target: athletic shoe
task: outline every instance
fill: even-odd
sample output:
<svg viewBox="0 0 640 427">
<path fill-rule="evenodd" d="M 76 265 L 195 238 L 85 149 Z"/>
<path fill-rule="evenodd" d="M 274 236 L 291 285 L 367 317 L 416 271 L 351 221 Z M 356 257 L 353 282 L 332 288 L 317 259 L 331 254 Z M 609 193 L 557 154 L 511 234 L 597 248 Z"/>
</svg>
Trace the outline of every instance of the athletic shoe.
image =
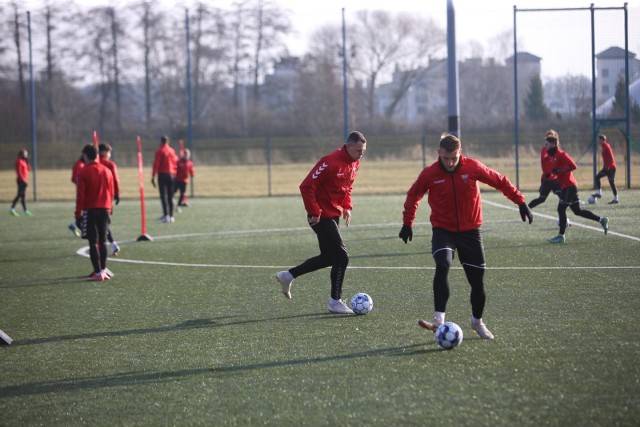
<svg viewBox="0 0 640 427">
<path fill-rule="evenodd" d="M 108 279 L 110 279 L 114 277 L 115 275 L 110 269 L 106 268 L 103 270 Z"/>
<path fill-rule="evenodd" d="M 101 272 L 99 273 L 93 273 L 86 279 L 89 281 L 103 281 L 107 280 L 106 277 L 106 275 Z"/>
<path fill-rule="evenodd" d="M 283 271 L 276 273 L 276 277 L 277 281 L 281 284 L 282 288 L 282 292 L 287 299 L 291 299 L 291 285 L 294 279 L 289 271 Z"/>
<path fill-rule="evenodd" d="M 614 199 L 608 203 L 609 205 L 618 204 L 619 204 L 619 200 L 615 199 Z"/>
<path fill-rule="evenodd" d="M 116 242 L 115 241 L 111 244 L 112 252 L 111 256 L 117 256 L 120 250 L 120 248 Z"/>
<path fill-rule="evenodd" d="M 76 236 L 79 237 L 81 236 L 81 232 L 75 224 L 76 223 L 71 223 L 68 225 L 68 229 Z"/>
<path fill-rule="evenodd" d="M 328 310 L 333 313 L 344 314 L 354 314 L 354 313 L 346 304 L 343 300 L 335 300 L 331 298 L 329 298 L 328 305 Z"/>
<path fill-rule="evenodd" d="M 27 209 L 24 213 L 24 215 L 28 217 L 32 217 L 34 215 L 28 210 Z"/>
<path fill-rule="evenodd" d="M 590 196 L 594 198 L 594 199 L 598 199 L 602 197 L 601 194 L 595 193 Z"/>
<path fill-rule="evenodd" d="M 175 222 L 175 218 L 172 216 L 170 216 L 168 221 L 169 223 L 173 223 Z"/>
<path fill-rule="evenodd" d="M 599 222 L 603 228 L 605 235 L 607 234 L 609 227 L 609 221 L 608 217 L 601 217 L 599 221 Z"/>
<path fill-rule="evenodd" d="M 160 218 L 160 222 L 163 223 L 168 223 L 170 222 L 170 218 L 167 214 L 167 216 L 162 216 L 164 217 Z"/>
<path fill-rule="evenodd" d="M 176 208 L 177 213 L 182 213 L 182 208 L 180 206 L 182 205 L 178 205 Z"/>
<path fill-rule="evenodd" d="M 15 217 L 19 217 L 20 216 L 18 212 L 13 208 L 12 207 L 9 211 L 9 214 Z"/>
<path fill-rule="evenodd" d="M 472 331 L 477 333 L 482 339 L 488 340 L 492 340 L 494 339 L 494 335 L 490 332 L 484 323 L 480 320 L 479 324 L 475 324 L 472 320 L 471 327 Z"/>
<path fill-rule="evenodd" d="M 548 239 L 548 242 L 554 244 L 564 244 L 565 242 L 565 236 L 560 234 L 558 234 L 558 235 L 552 238 Z"/>
<path fill-rule="evenodd" d="M 428 330 L 429 330 L 435 333 L 438 328 L 443 322 L 444 321 L 435 317 L 430 321 L 422 320 L 418 320 L 418 325 L 422 328 Z"/>
</svg>

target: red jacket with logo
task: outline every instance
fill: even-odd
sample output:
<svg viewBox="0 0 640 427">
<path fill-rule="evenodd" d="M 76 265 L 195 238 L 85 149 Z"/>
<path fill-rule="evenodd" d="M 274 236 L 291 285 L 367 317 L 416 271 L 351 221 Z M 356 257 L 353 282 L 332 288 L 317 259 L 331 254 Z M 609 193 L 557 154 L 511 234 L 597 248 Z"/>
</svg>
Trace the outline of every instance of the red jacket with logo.
<svg viewBox="0 0 640 427">
<path fill-rule="evenodd" d="M 573 170 L 577 169 L 577 165 L 567 153 L 558 148 L 556 154 L 548 156 L 553 169 L 556 169 L 560 186 L 562 190 L 572 186 L 577 186 L 577 182 L 572 173 Z"/>
<path fill-rule="evenodd" d="M 17 158 L 15 164 L 15 168 L 17 176 L 17 182 L 21 181 L 26 183 L 28 180 L 29 172 L 31 169 L 30 165 L 26 159 L 21 158 Z"/>
<path fill-rule="evenodd" d="M 114 186 L 114 195 L 120 195 L 119 178 L 117 169 L 117 165 L 109 159 L 105 157 L 99 156 L 100 163 L 107 167 L 111 172 L 113 176 Z"/>
<path fill-rule="evenodd" d="M 308 214 L 325 218 L 340 217 L 344 209 L 353 209 L 351 195 L 354 181 L 360 165 L 360 160 L 353 160 L 346 150 L 346 145 L 341 148 L 321 158 L 299 186 L 305 208 Z"/>
<path fill-rule="evenodd" d="M 433 227 L 455 232 L 467 231 L 479 228 L 482 223 L 482 204 L 478 182 L 486 184 L 502 192 L 509 200 L 518 205 L 525 203 L 525 199 L 521 193 L 505 176 L 474 159 L 460 156 L 459 164 L 453 172 L 447 172 L 439 160 L 422 170 L 417 179 L 408 191 L 404 205 L 403 223 L 408 226 L 412 226 L 415 219 L 418 205 L 424 195 L 428 192 L 428 202 L 431 209 L 430 221 Z"/>
<path fill-rule="evenodd" d="M 92 209 L 103 208 L 111 210 L 113 201 L 114 189 L 113 176 L 110 170 L 99 162 L 95 161 L 86 164 L 84 168 L 80 171 L 78 178 L 76 202 L 75 217 L 79 218 L 83 210 Z"/>
<path fill-rule="evenodd" d="M 601 152 L 603 159 L 603 169 L 608 170 L 616 168 L 616 164 L 614 158 L 613 152 L 611 146 L 608 142 L 604 141 L 601 147 Z"/>
<path fill-rule="evenodd" d="M 178 157 L 174 149 L 167 143 L 162 145 L 156 150 L 152 172 L 152 177 L 155 177 L 156 175 L 161 173 L 166 174 L 170 174 L 174 176 L 176 173 Z"/>
<path fill-rule="evenodd" d="M 557 175 L 552 172 L 553 164 L 547 151 L 544 146 L 541 151 L 541 160 L 542 176 L 542 180 L 547 181 L 553 181 L 558 179 Z"/>
</svg>

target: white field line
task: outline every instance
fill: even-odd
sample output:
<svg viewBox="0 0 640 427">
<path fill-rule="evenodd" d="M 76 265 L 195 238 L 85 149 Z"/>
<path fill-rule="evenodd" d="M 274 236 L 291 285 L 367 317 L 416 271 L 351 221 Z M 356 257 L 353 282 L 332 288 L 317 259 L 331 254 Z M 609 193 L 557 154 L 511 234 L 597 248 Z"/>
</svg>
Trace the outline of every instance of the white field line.
<svg viewBox="0 0 640 427">
<path fill-rule="evenodd" d="M 110 257 L 108 262 L 120 262 L 124 263 L 183 267 L 206 268 L 235 268 L 258 269 L 280 269 L 286 268 L 290 266 L 260 265 L 218 264 L 183 263 L 156 261 L 145 261 Z M 281 228 L 246 230 L 236 230 L 201 233 L 195 233 L 168 235 L 155 237 L 154 240 L 194 237 L 274 233 L 281 232 L 304 231 L 309 227 L 294 227 L 292 228 Z M 543 266 L 522 266 L 518 267 L 487 267 L 487 270 L 572 270 L 595 269 L 640 269 L 640 266 L 563 266 L 559 267 Z M 402 266 L 349 266 L 348 269 L 379 270 L 434 270 L 436 267 L 420 266 L 422 267 Z M 395 227 L 400 227 L 399 223 L 384 223 L 351 225 L 350 228 L 374 228 Z M 518 212 L 518 208 L 483 200 L 483 202 L 495 207 L 511 210 Z M 610 231 L 607 234 L 634 240 L 640 242 L 640 238 Z M 572 226 L 577 226 L 599 232 L 603 230 L 599 227 L 593 227 L 572 221 Z M 89 257 L 88 246 L 78 249 L 76 254 L 85 257 Z M 554 221 L 558 218 L 549 215 L 533 212 L 537 216 Z M 131 243 L 135 240 L 125 240 L 118 243 Z M 453 267 L 451 268 L 461 270 L 463 267 Z"/>
</svg>

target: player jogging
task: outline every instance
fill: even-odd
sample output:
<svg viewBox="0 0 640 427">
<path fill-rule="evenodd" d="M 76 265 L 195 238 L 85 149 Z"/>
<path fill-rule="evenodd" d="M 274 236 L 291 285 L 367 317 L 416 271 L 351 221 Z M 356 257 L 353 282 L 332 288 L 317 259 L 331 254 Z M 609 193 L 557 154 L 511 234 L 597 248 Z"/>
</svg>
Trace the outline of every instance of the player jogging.
<svg viewBox="0 0 640 427">
<path fill-rule="evenodd" d="M 541 150 L 541 166 L 542 170 L 541 183 L 539 190 L 539 197 L 531 201 L 528 205 L 531 209 L 545 202 L 548 195 L 552 192 L 559 195 L 560 187 L 557 175 L 552 172 L 553 166 L 550 160 L 550 156 L 547 152 L 546 147 L 543 146 Z"/>
<path fill-rule="evenodd" d="M 518 207 L 522 220 L 532 222 L 532 213 L 520 191 L 505 176 L 474 159 L 462 156 L 461 141 L 454 135 L 446 134 L 441 137 L 438 150 L 439 158 L 435 163 L 424 168 L 408 191 L 404 204 L 403 223 L 399 236 L 405 243 L 412 240 L 413 235 L 412 226 L 415 220 L 418 206 L 424 195 L 428 193 L 428 203 L 431 209 L 430 221 L 432 226 L 432 253 L 436 266 L 433 282 L 433 293 L 435 312 L 434 317 L 431 321 L 421 320 L 417 323 L 423 328 L 435 332 L 440 325 L 444 323 L 446 308 L 450 293 L 449 274 L 456 249 L 471 289 L 470 299 L 472 311 L 471 328 L 483 339 L 494 339 L 493 334 L 487 328 L 482 319 L 486 299 L 484 277 L 486 265 L 481 229 L 482 221 L 482 203 L 478 183 L 482 182 L 500 191 Z"/>
<path fill-rule="evenodd" d="M 552 172 L 558 176 L 561 190 L 558 207 L 559 221 L 559 234 L 547 241 L 554 244 L 565 243 L 565 233 L 567 226 L 567 220 L 566 211 L 570 207 L 575 215 L 598 222 L 599 222 L 607 235 L 609 221 L 607 217 L 600 217 L 594 214 L 590 211 L 581 209 L 580 204 L 577 187 L 577 182 L 573 175 L 572 171 L 576 169 L 577 165 L 569 155 L 559 148 L 559 134 L 554 130 L 548 130 L 545 136 L 545 146 L 549 155 L 549 160 L 552 166 Z"/>
<path fill-rule="evenodd" d="M 98 161 L 98 149 L 92 144 L 87 144 L 82 151 L 86 164 L 78 176 L 77 193 L 75 215 L 77 219 L 81 217 L 83 236 L 89 240 L 89 253 L 94 272 L 88 277 L 88 281 L 102 281 L 110 279 L 110 271 L 106 269 L 107 257 L 107 234 L 110 223 L 110 214 L 112 207 L 114 191 L 114 183 L 113 176 L 110 170 Z"/>
<path fill-rule="evenodd" d="M 177 163 L 177 170 L 175 180 L 175 192 L 179 192 L 178 202 L 177 204 L 178 208 L 183 207 L 189 207 L 187 202 L 186 189 L 189 178 L 194 176 L 194 172 L 193 163 L 190 159 L 191 153 L 189 149 L 184 149 L 182 155 Z"/>
<path fill-rule="evenodd" d="M 618 204 L 619 202 L 617 189 L 615 183 L 616 165 L 611 145 L 607 142 L 606 135 L 600 133 L 598 140 L 601 146 L 601 153 L 603 160 L 603 168 L 598 173 L 595 178 L 596 192 L 592 196 L 594 201 L 602 197 L 601 182 L 601 178 L 607 177 L 614 196 L 613 200 L 607 204 Z"/>
<path fill-rule="evenodd" d="M 29 173 L 31 170 L 30 164 L 28 162 L 28 150 L 21 149 L 18 153 L 15 163 L 16 178 L 17 186 L 17 194 L 12 202 L 9 214 L 15 217 L 19 217 L 20 216 L 15 209 L 16 204 L 20 201 L 23 209 L 24 215 L 30 217 L 34 215 L 27 208 L 25 199 Z"/>
<path fill-rule="evenodd" d="M 276 278 L 281 285 L 282 291 L 286 298 L 291 299 L 291 286 L 294 279 L 302 275 L 330 266 L 331 290 L 327 308 L 330 312 L 342 314 L 354 314 L 341 298 L 343 282 L 349 260 L 349 256 L 339 230 L 339 222 L 341 216 L 348 228 L 351 219 L 352 201 L 351 195 L 354 181 L 360 165 L 360 161 L 366 150 L 366 139 L 362 133 L 355 131 L 350 133 L 343 147 L 321 158 L 299 186 L 306 212 L 308 223 L 317 236 L 320 249 L 320 254 L 305 261 L 301 264 L 288 270 L 276 273 Z"/>
</svg>

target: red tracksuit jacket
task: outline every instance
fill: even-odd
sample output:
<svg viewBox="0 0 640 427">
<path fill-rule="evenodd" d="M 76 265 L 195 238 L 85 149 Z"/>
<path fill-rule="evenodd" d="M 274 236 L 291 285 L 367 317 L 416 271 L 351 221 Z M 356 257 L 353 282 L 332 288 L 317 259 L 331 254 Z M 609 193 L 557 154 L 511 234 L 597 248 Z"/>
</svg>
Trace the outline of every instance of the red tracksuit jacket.
<svg viewBox="0 0 640 427">
<path fill-rule="evenodd" d="M 114 195 L 120 195 L 119 178 L 117 169 L 117 165 L 109 159 L 105 157 L 99 156 L 100 163 L 107 167 L 111 172 L 113 177 L 114 185 Z"/>
<path fill-rule="evenodd" d="M 302 182 L 299 187 L 307 213 L 313 216 L 319 216 L 325 218 L 340 217 L 344 209 L 353 209 L 351 195 L 354 181 L 360 165 L 360 160 L 353 160 L 346 150 L 346 146 L 343 147 L 321 158 Z"/>
<path fill-rule="evenodd" d="M 571 172 L 577 168 L 576 164 L 573 160 L 567 153 L 558 148 L 556 153 L 548 158 L 553 169 L 561 170 L 565 171 L 557 173 L 560 186 L 562 190 L 572 186 L 577 186 L 577 182 Z"/>
<path fill-rule="evenodd" d="M 542 180 L 547 181 L 553 181 L 558 179 L 557 175 L 552 172 L 553 167 L 554 167 L 549 155 L 545 147 L 543 147 L 541 151 L 541 160 L 542 176 Z"/>
<path fill-rule="evenodd" d="M 30 165 L 26 159 L 21 158 L 17 158 L 15 163 L 15 167 L 17 178 L 16 177 L 17 182 L 21 181 L 26 183 L 28 180 L 29 172 L 31 169 Z"/>
<path fill-rule="evenodd" d="M 447 172 L 439 160 L 422 170 L 417 179 L 408 191 L 404 206 L 403 223 L 408 226 L 412 226 L 415 219 L 418 205 L 423 196 L 428 192 L 428 202 L 431 209 L 430 221 L 433 227 L 455 232 L 467 231 L 479 228 L 482 223 L 482 204 L 478 182 L 484 183 L 502 192 L 509 200 L 518 205 L 525 203 L 525 199 L 519 190 L 511 184 L 508 178 L 496 171 L 491 169 L 474 159 L 461 156 L 458 166 L 454 172 Z"/>
<path fill-rule="evenodd" d="M 80 172 L 78 176 L 75 217 L 79 218 L 83 210 L 99 208 L 103 208 L 111 210 L 113 201 L 114 189 L 113 176 L 110 170 L 99 162 L 95 161 L 86 164 Z"/>
<path fill-rule="evenodd" d="M 191 160 L 183 159 L 179 159 L 177 165 L 177 170 L 175 180 L 181 182 L 188 182 L 189 176 L 194 176 L 193 162 Z"/>
<path fill-rule="evenodd" d="M 161 173 L 166 174 L 170 174 L 174 176 L 176 173 L 178 157 L 174 149 L 167 144 L 163 144 L 156 150 L 155 155 L 154 162 L 152 170 L 152 177 L 155 177 L 156 175 Z"/>
<path fill-rule="evenodd" d="M 609 143 L 605 141 L 602 143 L 601 152 L 603 159 L 603 169 L 608 170 L 616 168 L 616 165 L 612 149 Z"/>
</svg>

